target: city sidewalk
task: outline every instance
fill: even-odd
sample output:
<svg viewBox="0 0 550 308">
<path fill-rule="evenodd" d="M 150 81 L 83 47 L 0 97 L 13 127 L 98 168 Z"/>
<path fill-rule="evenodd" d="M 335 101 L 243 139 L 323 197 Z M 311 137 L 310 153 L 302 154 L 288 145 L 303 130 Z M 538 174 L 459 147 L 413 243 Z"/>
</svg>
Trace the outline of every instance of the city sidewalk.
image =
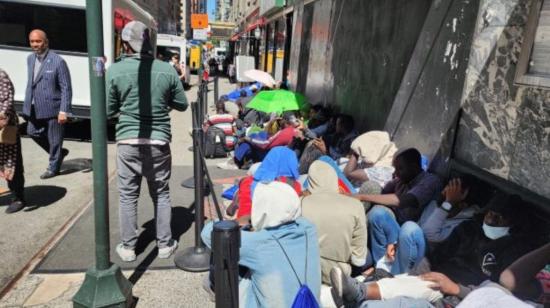
<svg viewBox="0 0 550 308">
<path fill-rule="evenodd" d="M 56 240 L 47 255 L 38 257 L 35 264 L 26 264 L 33 269 L 31 273 L 22 277 L 11 291 L 0 300 L 0 307 L 72 307 L 72 297 L 79 288 L 83 280 L 85 270 L 93 264 L 94 255 L 93 236 L 93 208 L 90 204 L 92 195 L 91 184 L 91 172 L 78 172 L 67 176 L 59 177 L 56 184 L 68 192 L 55 201 L 56 209 L 65 209 L 65 220 L 75 212 L 74 207 L 79 209 L 78 216 L 61 238 Z M 110 181 L 109 185 L 110 205 L 111 259 L 123 268 L 124 275 L 134 282 L 133 294 L 137 299 L 137 307 L 213 307 L 214 305 L 202 288 L 202 281 L 207 273 L 189 273 L 175 268 L 172 257 L 166 260 L 155 258 L 154 240 L 146 239 L 141 254 L 135 262 L 123 264 L 114 252 L 114 247 L 118 242 L 118 229 L 116 183 L 114 179 L 115 144 L 110 144 L 108 153 Z M 182 180 L 192 175 L 192 153 L 187 148 L 193 143 L 189 134 L 191 126 L 191 115 L 190 110 L 184 113 L 172 112 L 172 134 L 173 175 L 171 182 L 171 191 L 174 217 L 184 218 L 173 223 L 179 227 L 179 251 L 192 245 L 194 241 L 194 232 L 192 204 L 194 199 L 193 190 L 182 188 L 179 184 Z M 211 174 L 214 179 L 218 193 L 236 176 L 242 176 L 245 172 L 216 169 L 215 165 L 224 159 L 206 160 Z M 6 280 L 13 278 L 14 273 L 24 265 L 43 244 L 26 245 L 26 253 L 22 256 L 14 252 L 5 253 L 7 258 L 20 259 L 18 263 L 12 261 Z M 141 234 L 150 235 L 148 223 L 153 216 L 153 209 L 146 189 L 140 196 L 140 217 Z M 67 142 L 72 154 L 81 151 L 86 154 L 75 156 L 86 157 L 88 163 L 91 158 L 89 154 L 91 143 Z M 47 229 L 41 228 L 43 242 L 47 241 L 64 222 L 57 218 L 53 220 Z M 25 157 L 26 174 L 38 172 L 40 163 L 32 157 L 30 150 Z M 14 235 L 13 249 L 0 242 L 0 248 L 7 248 L 3 251 L 13 251 L 28 239 L 20 235 Z M 234 85 L 229 84 L 226 79 L 220 79 L 220 95 L 228 92 L 234 89 Z M 186 92 L 189 101 L 196 100 L 196 86 Z M 29 212 L 20 212 L 17 220 L 19 225 L 24 224 L 28 217 L 23 215 Z M 78 199 L 74 198 L 67 200 L 68 193 L 78 191 Z M 213 105 L 213 88 L 211 84 L 209 106 Z M 32 139 L 24 140 L 27 149 L 32 147 Z M 8 220 L 14 216 L 2 216 L 0 220 Z M 44 197 L 48 192 L 42 192 L 43 195 L 35 198 Z M 14 225 L 12 230 L 20 230 Z M 22 230 L 30 229 L 26 225 Z M 73 204 L 65 204 L 72 200 Z M 45 212 L 41 215 L 49 215 Z"/>
</svg>

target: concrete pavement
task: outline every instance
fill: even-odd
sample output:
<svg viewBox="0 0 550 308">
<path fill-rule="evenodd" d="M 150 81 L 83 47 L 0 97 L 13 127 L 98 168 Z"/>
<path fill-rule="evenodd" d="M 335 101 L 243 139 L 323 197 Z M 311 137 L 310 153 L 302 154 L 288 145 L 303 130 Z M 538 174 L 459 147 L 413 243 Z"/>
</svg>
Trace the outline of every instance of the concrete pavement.
<svg viewBox="0 0 550 308">
<path fill-rule="evenodd" d="M 40 180 L 39 175 L 43 172 L 47 162 L 47 155 L 31 140 L 26 137 L 23 141 L 23 152 L 26 175 L 26 192 L 30 206 L 25 210 L 14 214 L 8 215 L 3 212 L 4 206 L 0 208 L 0 224 L 3 236 L 0 240 L 0 249 L 4 252 L 0 269 L 0 287 L 5 287 L 16 278 L 20 278 L 0 301 L 0 307 L 18 307 L 22 306 L 43 307 L 57 307 L 72 306 L 70 299 L 79 286 L 83 278 L 83 273 L 29 274 L 51 249 L 59 242 L 90 206 L 92 199 L 91 146 L 90 142 L 66 141 L 64 146 L 71 151 L 63 165 L 64 175 L 46 180 Z M 137 306 L 148 307 L 191 307 L 212 305 L 201 289 L 201 281 L 205 274 L 193 274 L 174 269 L 166 270 L 148 270 L 140 277 L 134 288 L 134 295 L 139 298 Z M 172 143 L 173 165 L 189 168 L 192 164 L 192 153 L 187 149 L 192 143 L 189 133 L 191 126 L 191 112 L 180 113 L 172 112 L 172 127 L 173 139 Z M 110 179 L 115 175 L 115 145 L 111 143 L 108 147 L 108 162 Z M 224 79 L 220 79 L 220 93 L 230 92 L 234 87 Z M 192 87 L 187 93 L 188 99 L 193 102 L 196 98 L 196 87 Z M 177 187 L 172 186 L 172 194 L 177 193 L 193 194 L 192 190 L 183 191 Z M 193 228 L 189 229 L 183 236 L 192 238 Z M 208 160 L 207 164 L 211 166 L 223 160 Z M 111 230 L 118 227 L 118 221 L 111 221 Z M 0 197 L 0 204 L 7 204 L 7 197 Z M 208 102 L 213 103 L 213 91 Z M 127 276 L 132 275 L 133 271 L 126 271 Z M 111 204 L 117 201 L 110 199 Z"/>
</svg>

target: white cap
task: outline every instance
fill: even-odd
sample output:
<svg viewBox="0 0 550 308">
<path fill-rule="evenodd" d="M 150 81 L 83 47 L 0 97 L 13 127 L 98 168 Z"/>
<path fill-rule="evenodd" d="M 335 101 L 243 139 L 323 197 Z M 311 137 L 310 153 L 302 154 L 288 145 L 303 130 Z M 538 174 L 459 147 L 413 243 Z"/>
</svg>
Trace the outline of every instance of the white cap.
<svg viewBox="0 0 550 308">
<path fill-rule="evenodd" d="M 135 52 L 140 53 L 148 53 L 152 51 L 150 32 L 146 25 L 139 21 L 132 21 L 127 24 L 124 27 L 121 34 L 121 39 L 129 44 Z"/>
</svg>

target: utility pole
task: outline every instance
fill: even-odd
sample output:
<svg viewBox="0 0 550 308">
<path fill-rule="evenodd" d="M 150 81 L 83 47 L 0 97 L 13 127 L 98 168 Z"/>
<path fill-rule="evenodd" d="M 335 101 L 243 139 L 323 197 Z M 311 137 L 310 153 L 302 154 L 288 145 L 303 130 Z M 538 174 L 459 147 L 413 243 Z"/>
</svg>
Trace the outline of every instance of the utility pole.
<svg viewBox="0 0 550 308">
<path fill-rule="evenodd" d="M 87 271 L 84 282 L 73 298 L 73 307 L 130 307 L 133 301 L 132 292 L 132 285 L 123 275 L 118 265 L 111 263 L 110 258 L 109 219 L 108 205 L 107 148 L 106 137 L 107 125 L 106 112 L 103 40 L 102 21 L 102 8 L 100 0 L 86 0 L 86 9 L 87 38 L 90 74 L 92 143 L 93 169 L 94 215 L 95 225 L 95 265 Z"/>
</svg>

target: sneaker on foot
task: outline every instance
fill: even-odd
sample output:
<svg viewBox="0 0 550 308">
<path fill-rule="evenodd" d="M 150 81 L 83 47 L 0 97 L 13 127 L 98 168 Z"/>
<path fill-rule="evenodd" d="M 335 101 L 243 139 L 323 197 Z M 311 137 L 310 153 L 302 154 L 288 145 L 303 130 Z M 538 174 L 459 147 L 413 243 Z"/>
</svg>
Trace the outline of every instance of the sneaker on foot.
<svg viewBox="0 0 550 308">
<path fill-rule="evenodd" d="M 129 248 L 123 247 L 125 246 L 121 243 L 117 245 L 116 250 L 117 253 L 122 261 L 127 262 L 131 262 L 136 260 L 136 255 L 134 250 Z"/>
<path fill-rule="evenodd" d="M 171 245 L 161 248 L 158 249 L 158 257 L 162 259 L 165 259 L 170 257 L 175 251 L 177 249 L 178 243 L 176 240 L 172 240 L 171 243 Z"/>
<path fill-rule="evenodd" d="M 217 164 L 217 167 L 221 169 L 228 170 L 237 170 L 239 169 L 237 165 L 234 162 L 233 158 L 230 158 L 225 162 Z"/>
</svg>

